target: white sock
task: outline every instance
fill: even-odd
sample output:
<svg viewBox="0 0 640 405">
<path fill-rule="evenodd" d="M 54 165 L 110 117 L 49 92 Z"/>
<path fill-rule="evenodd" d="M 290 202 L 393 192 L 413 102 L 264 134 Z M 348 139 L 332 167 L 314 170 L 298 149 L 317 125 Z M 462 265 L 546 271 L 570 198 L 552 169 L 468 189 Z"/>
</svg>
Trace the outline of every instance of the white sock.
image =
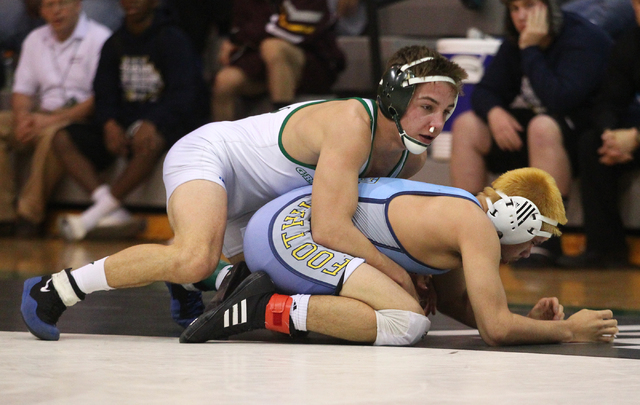
<svg viewBox="0 0 640 405">
<path fill-rule="evenodd" d="M 103 216 L 104 217 L 121 206 L 120 202 L 110 193 L 110 187 L 107 185 L 102 185 L 93 192 L 91 197 L 94 202 L 95 203 L 81 214 L 81 220 L 86 230 L 88 231 L 94 228 Z"/>
<path fill-rule="evenodd" d="M 107 198 L 111 195 L 110 190 L 110 186 L 106 184 L 102 184 L 93 191 L 91 195 L 91 199 L 94 203 L 99 201 L 103 198 Z"/>
<path fill-rule="evenodd" d="M 295 330 L 300 331 L 307 331 L 306 321 L 307 321 L 308 306 L 310 295 L 305 295 L 299 294 L 291 296 L 293 300 L 290 313 L 290 316 L 293 322 Z"/>
<path fill-rule="evenodd" d="M 70 271 L 79 289 L 86 294 L 89 294 L 96 291 L 106 291 L 114 289 L 107 284 L 107 283 L 104 265 L 106 257 L 97 261 L 96 261 L 72 271 Z"/>
</svg>

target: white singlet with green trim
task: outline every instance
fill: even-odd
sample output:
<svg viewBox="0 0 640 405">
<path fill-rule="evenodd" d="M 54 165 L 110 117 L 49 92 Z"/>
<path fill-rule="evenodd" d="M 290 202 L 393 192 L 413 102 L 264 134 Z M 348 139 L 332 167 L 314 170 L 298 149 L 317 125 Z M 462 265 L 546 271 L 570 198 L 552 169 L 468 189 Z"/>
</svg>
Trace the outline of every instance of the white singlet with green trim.
<svg viewBox="0 0 640 405">
<path fill-rule="evenodd" d="M 231 122 L 219 122 L 208 124 L 186 135 L 173 146 L 167 155 L 164 164 L 163 175 L 168 201 L 175 189 L 180 185 L 192 180 L 208 180 L 219 184 L 226 189 L 228 201 L 228 221 L 223 250 L 225 256 L 230 257 L 242 252 L 242 232 L 252 213 L 269 201 L 293 189 L 312 183 L 315 172 L 315 166 L 302 163 L 295 160 L 284 150 L 281 140 L 282 133 L 288 120 L 296 111 L 309 105 L 326 102 L 322 100 L 294 104 L 283 108 L 275 112 L 258 115 Z M 366 109 L 370 117 L 371 127 L 371 144 L 373 145 L 377 116 L 377 104 L 372 100 L 356 98 Z M 402 158 L 389 176 L 397 176 L 401 171 L 406 161 L 406 153 Z M 361 169 L 361 174 L 365 172 L 369 164 L 370 157 Z"/>
</svg>

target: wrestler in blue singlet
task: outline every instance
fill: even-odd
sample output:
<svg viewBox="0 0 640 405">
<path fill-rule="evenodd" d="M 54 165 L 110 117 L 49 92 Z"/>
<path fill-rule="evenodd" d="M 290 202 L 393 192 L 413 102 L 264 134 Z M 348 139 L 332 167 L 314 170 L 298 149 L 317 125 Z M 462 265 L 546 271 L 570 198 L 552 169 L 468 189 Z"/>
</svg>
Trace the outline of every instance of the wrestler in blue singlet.
<svg viewBox="0 0 640 405">
<path fill-rule="evenodd" d="M 245 233 L 244 246 L 245 261 L 252 271 L 267 271 L 281 292 L 291 294 L 338 294 L 346 270 L 351 272 L 364 260 L 320 246 L 313 241 L 311 231 L 311 185 L 289 192 L 265 205 L 250 220 Z M 358 205 L 353 221 L 357 228 L 382 252 L 408 271 L 421 274 L 441 274 L 449 270 L 432 268 L 410 256 L 398 240 L 390 225 L 387 214 L 389 204 L 393 198 L 403 195 L 447 196 L 467 199 L 481 206 L 473 195 L 461 189 L 408 180 L 385 178 L 360 179 Z"/>
</svg>

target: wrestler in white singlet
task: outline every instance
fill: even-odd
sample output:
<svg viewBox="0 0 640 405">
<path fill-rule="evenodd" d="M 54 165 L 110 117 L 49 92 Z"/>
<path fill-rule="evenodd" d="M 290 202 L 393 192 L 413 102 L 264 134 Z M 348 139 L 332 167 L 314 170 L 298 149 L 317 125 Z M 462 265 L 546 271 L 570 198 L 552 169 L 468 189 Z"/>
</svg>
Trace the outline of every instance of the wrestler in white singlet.
<svg viewBox="0 0 640 405">
<path fill-rule="evenodd" d="M 309 105 L 325 102 L 326 101 L 312 101 L 294 104 L 276 111 L 231 122 L 217 122 L 206 125 L 186 135 L 171 148 L 164 161 L 163 176 L 168 202 L 171 195 L 178 186 L 192 180 L 208 180 L 221 185 L 226 189 L 228 201 L 227 224 L 223 253 L 227 257 L 232 257 L 242 252 L 242 232 L 253 212 L 269 201 L 293 189 L 312 183 L 316 165 L 308 165 L 297 161 L 288 155 L 281 143 L 281 135 L 288 120 L 296 111 Z M 367 110 L 371 121 L 371 142 L 372 148 L 377 120 L 377 106 L 375 101 L 357 98 Z M 406 150 L 400 161 L 389 176 L 394 177 L 400 173 L 407 159 Z M 360 174 L 365 173 L 370 159 L 361 167 Z"/>
<path fill-rule="evenodd" d="M 311 187 L 302 187 L 279 197 L 257 211 L 248 224 L 244 245 L 245 260 L 252 271 L 266 271 L 281 292 L 288 294 L 337 294 L 349 275 L 364 260 L 315 244 L 311 232 Z M 475 196 L 461 189 L 401 179 L 381 178 L 360 179 L 358 206 L 353 218 L 354 225 L 382 252 L 409 272 L 421 274 L 442 274 L 449 270 L 432 268 L 412 257 L 399 242 L 388 220 L 388 207 L 392 199 L 401 195 L 447 196 L 467 199 L 479 205 Z"/>
</svg>

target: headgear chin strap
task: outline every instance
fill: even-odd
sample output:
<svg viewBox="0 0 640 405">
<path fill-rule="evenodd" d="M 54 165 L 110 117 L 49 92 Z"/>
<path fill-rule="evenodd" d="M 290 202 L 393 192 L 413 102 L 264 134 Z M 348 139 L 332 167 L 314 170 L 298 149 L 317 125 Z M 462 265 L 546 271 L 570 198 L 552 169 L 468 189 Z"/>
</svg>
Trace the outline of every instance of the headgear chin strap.
<svg viewBox="0 0 640 405">
<path fill-rule="evenodd" d="M 399 118 L 396 116 L 394 120 L 400 135 L 402 141 L 405 147 L 410 153 L 415 154 L 420 154 L 424 153 L 427 149 L 429 145 L 422 142 L 409 136 L 408 135 L 401 126 Z"/>
<path fill-rule="evenodd" d="M 408 151 L 414 154 L 421 154 L 426 151 L 428 145 L 407 135 L 400 123 L 400 119 L 405 114 L 417 84 L 431 82 L 449 82 L 455 86 L 456 82 L 451 77 L 436 75 L 420 77 L 416 77 L 410 68 L 416 65 L 435 59 L 434 57 L 425 57 L 401 66 L 395 65 L 388 69 L 383 76 L 379 84 L 377 99 L 379 105 L 384 116 L 394 121 L 398 129 L 401 138 L 404 145 Z M 454 108 L 449 112 L 445 118 L 445 123 L 451 115 L 455 109 L 458 99 L 457 94 L 454 103 Z"/>
<path fill-rule="evenodd" d="M 488 210 L 487 215 L 491 220 L 499 235 L 501 244 L 508 245 L 513 245 L 528 242 L 536 236 L 551 238 L 552 234 L 541 230 L 543 222 L 557 227 L 558 222 L 542 215 L 536 205 L 528 199 L 523 197 L 510 197 L 500 191 L 495 190 L 502 198 L 494 203 L 487 197 Z"/>
</svg>

